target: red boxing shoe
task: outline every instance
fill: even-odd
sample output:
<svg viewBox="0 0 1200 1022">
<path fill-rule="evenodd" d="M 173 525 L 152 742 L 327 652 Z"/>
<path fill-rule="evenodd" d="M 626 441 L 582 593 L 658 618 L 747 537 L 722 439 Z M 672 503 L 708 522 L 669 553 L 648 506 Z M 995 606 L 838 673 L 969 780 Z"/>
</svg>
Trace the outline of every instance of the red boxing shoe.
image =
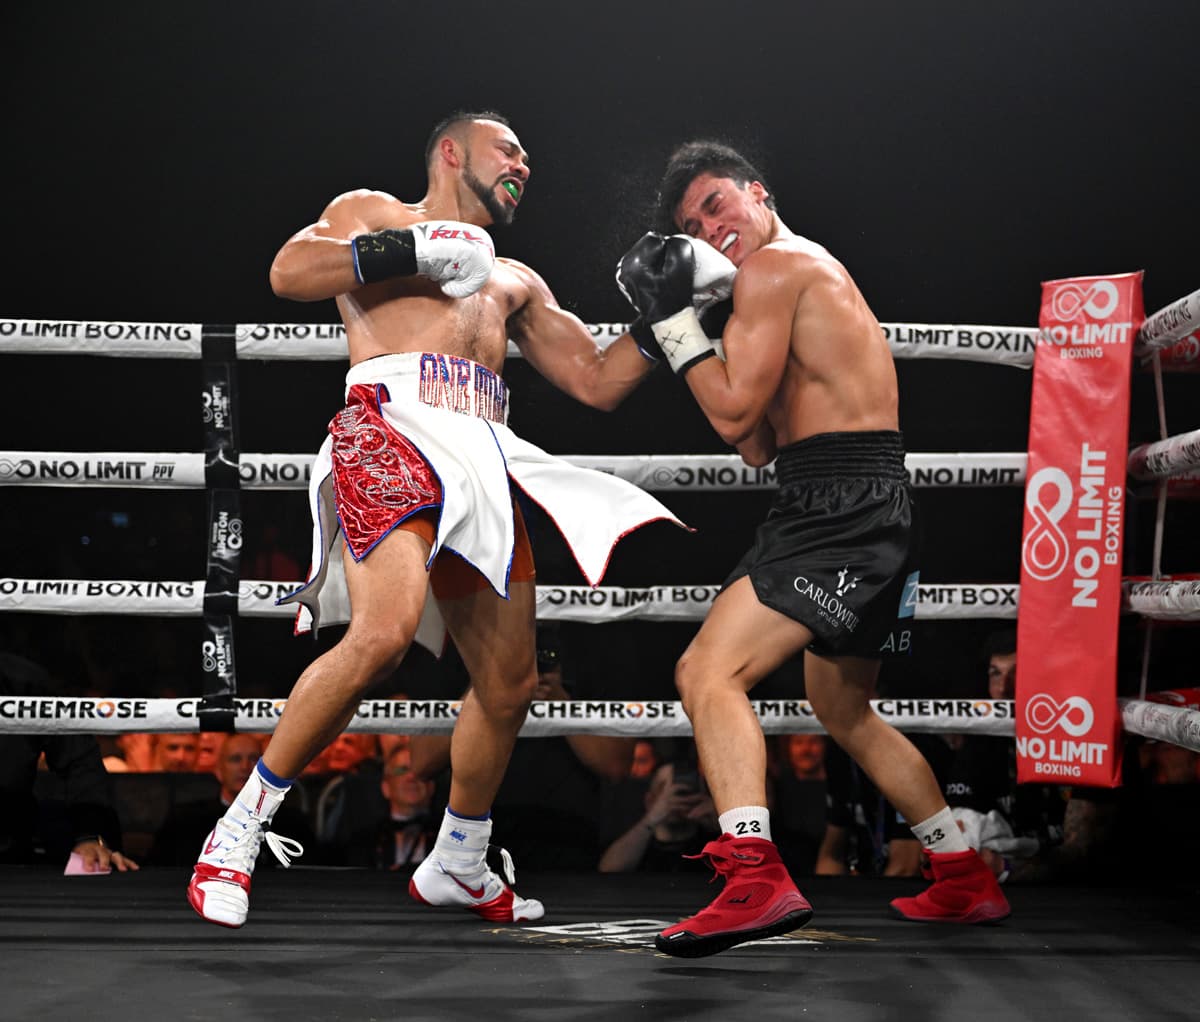
<svg viewBox="0 0 1200 1022">
<path fill-rule="evenodd" d="M 772 842 L 758 838 L 735 838 L 727 833 L 707 844 L 697 858 L 704 857 L 717 873 L 725 877 L 725 887 L 712 903 L 696 915 L 666 929 L 655 938 L 657 949 L 672 956 L 691 958 L 708 956 L 745 942 L 784 934 L 804 926 L 813 915 L 812 907 L 797 889 Z"/>
<path fill-rule="evenodd" d="M 926 853 L 935 883 L 917 896 L 894 899 L 890 904 L 894 913 L 906 920 L 924 922 L 942 922 L 972 924 L 997 922 L 1009 916 L 1011 909 L 992 871 L 974 849 L 962 852 L 950 853 Z"/>
</svg>

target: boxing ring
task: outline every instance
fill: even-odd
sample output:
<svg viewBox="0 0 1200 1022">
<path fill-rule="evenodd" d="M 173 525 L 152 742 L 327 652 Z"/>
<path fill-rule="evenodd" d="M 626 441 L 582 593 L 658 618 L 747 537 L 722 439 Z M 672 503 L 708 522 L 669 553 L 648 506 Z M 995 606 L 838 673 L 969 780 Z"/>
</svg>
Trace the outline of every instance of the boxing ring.
<svg viewBox="0 0 1200 1022">
<path fill-rule="evenodd" d="M 1074 1009 L 1088 1017 L 1183 1017 L 1194 996 L 1189 974 L 1200 954 L 1196 886 L 1138 877 L 1137 890 L 1010 888 L 1013 918 L 995 928 L 922 927 L 887 918 L 882 906 L 923 882 L 813 877 L 803 887 L 817 909 L 816 928 L 740 947 L 696 965 L 654 952 L 652 933 L 695 907 L 696 876 L 521 875 L 519 883 L 549 906 L 544 926 L 502 927 L 418 907 L 405 898 L 407 875 L 297 868 L 258 879 L 252 921 L 242 932 L 200 926 L 183 899 L 187 871 L 166 869 L 73 882 L 34 867 L 0 870 L 8 1008 L 18 1017 L 75 1013 L 121 1018 L 154 995 L 184 1017 L 213 1015 L 443 1018 L 485 1008 L 503 1018 L 609 1018 L 619 1013 L 694 1018 L 739 1011 L 752 994 L 756 1012 L 809 1010 L 810 1017 L 882 1018 L 905 1008 L 1006 1019 Z M 201 360 L 205 443 L 203 452 L 0 451 L 0 487 L 203 489 L 208 501 L 206 577 L 177 580 L 0 578 L 0 612 L 202 618 L 203 694 L 183 699 L 125 697 L 0 699 L 0 732 L 272 731 L 285 699 L 239 696 L 233 630 L 235 617 L 293 618 L 274 602 L 301 584 L 242 578 L 243 489 L 303 490 L 311 455 L 242 452 L 237 443 L 239 359 L 345 360 L 341 326 L 0 320 L 0 352 Z M 1148 639 L 1155 623 L 1200 621 L 1200 580 L 1161 573 L 1165 503 L 1200 490 L 1200 430 L 1168 437 L 1162 407 L 1161 373 L 1200 368 L 1199 290 L 1145 319 L 1134 352 L 1158 383 L 1160 434 L 1129 451 L 1128 479 L 1152 493 L 1156 509 L 1155 553 L 1147 572 L 1123 579 L 1123 612 L 1147 621 L 1139 697 L 1119 700 L 1124 732 L 1200 751 L 1200 711 L 1156 693 Z M 719 586 L 665 583 L 644 587 L 538 585 L 538 620 L 601 623 L 620 620 L 699 622 Z M 567 460 L 619 475 L 646 489 L 668 493 L 769 490 L 774 484 L 772 468 L 750 469 L 732 455 L 565 456 Z M 883 323 L 894 356 L 903 359 L 962 359 L 1028 370 L 1039 340 L 1036 328 Z M 644 737 L 691 734 L 678 701 L 535 702 L 522 736 L 583 732 Z M 901 730 L 1014 735 L 1014 703 L 1005 699 L 877 699 L 873 707 Z M 907 465 L 915 488 L 1024 487 L 1028 462 L 1025 452 L 908 454 Z M 1021 585 L 1006 583 L 922 583 L 913 596 L 916 621 L 1017 620 Z M 378 733 L 449 733 L 460 706 L 455 700 L 364 700 L 350 729 Z M 753 703 L 767 734 L 822 731 L 805 700 L 760 698 Z M 594 324 L 590 329 L 601 345 L 620 335 L 622 324 Z"/>
<path fill-rule="evenodd" d="M 232 624 L 234 617 L 294 617 L 293 609 L 274 605 L 303 582 L 244 579 L 238 569 L 243 529 L 240 495 L 243 489 L 305 490 L 313 455 L 241 452 L 237 444 L 237 362 L 242 359 L 339 361 L 345 359 L 344 329 L 336 324 L 209 324 L 0 320 L 0 353 L 201 359 L 204 452 L 89 452 L 0 450 L 0 486 L 89 488 L 204 489 L 208 497 L 207 577 L 179 580 L 0 578 L 0 612 L 203 617 L 205 635 L 198 653 L 204 665 L 204 693 L 200 699 L 49 699 L 0 710 L 0 731 L 31 727 L 90 732 L 118 731 L 273 730 L 282 700 L 238 700 Z M 1156 377 L 1161 437 L 1132 447 L 1127 461 L 1130 480 L 1155 487 L 1157 510 L 1154 562 L 1148 574 L 1124 579 L 1123 608 L 1149 621 L 1200 621 L 1200 576 L 1164 578 L 1160 569 L 1165 501 L 1200 492 L 1200 430 L 1167 437 L 1161 385 L 1162 372 L 1200 369 L 1200 295 L 1198 290 L 1145 319 L 1134 353 Z M 538 621 L 701 621 L 720 585 L 663 584 L 646 587 L 537 586 Z M 749 468 L 735 455 L 563 456 L 567 461 L 620 476 L 645 489 L 661 492 L 757 491 L 774 488 L 773 468 Z M 883 323 L 885 335 L 897 359 L 956 359 L 1029 370 L 1039 340 L 1037 327 Z M 576 730 L 651 736 L 691 733 L 677 702 L 632 703 L 625 711 L 535 706 L 522 735 L 560 734 Z M 914 488 L 1024 487 L 1028 456 L 1023 452 L 907 454 L 906 463 Z M 1013 733 L 1012 702 L 981 700 L 882 700 L 875 708 L 902 730 Z M 1017 619 L 1019 583 L 921 583 L 915 595 L 915 620 Z M 1122 701 L 1122 722 L 1127 732 L 1200 750 L 1200 712 L 1145 699 L 1153 689 L 1146 655 L 1139 698 Z M 457 710 L 454 701 L 421 703 L 402 708 L 368 700 L 351 729 L 448 733 Z M 767 734 L 821 729 L 803 699 L 755 704 Z M 588 327 L 601 346 L 621 335 L 625 324 L 599 323 Z M 509 358 L 521 355 L 510 342 Z"/>
<path fill-rule="evenodd" d="M 888 918 L 882 907 L 896 894 L 916 893 L 922 882 L 816 876 L 802 886 L 818 912 L 810 928 L 701 960 L 669 959 L 652 949 L 652 932 L 692 911 L 703 876 L 520 874 L 519 883 L 547 903 L 547 917 L 535 926 L 499 927 L 459 913 L 421 908 L 405 896 L 409 872 L 292 870 L 256 874 L 253 917 L 242 931 L 212 927 L 197 920 L 183 898 L 189 870 L 165 869 L 75 881 L 31 869 L 0 872 L 5 991 L 0 1017 L 16 1019 L 80 1017 L 117 1022 L 156 1003 L 176 1018 L 447 1020 L 481 1016 L 506 1022 L 629 1019 L 699 1020 L 744 1017 L 829 1020 L 880 1020 L 922 1016 L 987 1020 L 1050 1019 L 1071 1011 L 1086 1019 L 1182 1019 L 1195 1017 L 1195 965 L 1200 955 L 1196 891 L 1157 881 L 1136 889 L 1009 888 L 1013 916 L 995 928 L 920 926 Z"/>
</svg>

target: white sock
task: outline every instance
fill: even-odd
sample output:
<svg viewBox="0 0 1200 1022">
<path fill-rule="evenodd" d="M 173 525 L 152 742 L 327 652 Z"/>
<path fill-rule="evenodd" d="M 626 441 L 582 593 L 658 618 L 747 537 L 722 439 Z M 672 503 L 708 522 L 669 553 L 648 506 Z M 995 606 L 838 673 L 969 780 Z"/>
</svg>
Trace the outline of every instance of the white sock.
<svg viewBox="0 0 1200 1022">
<path fill-rule="evenodd" d="M 482 872 L 486 867 L 485 859 L 492 829 L 491 817 L 481 820 L 458 816 L 446 809 L 434 849 L 433 857 L 438 859 L 454 873 L 466 876 Z"/>
<path fill-rule="evenodd" d="M 264 823 L 270 822 L 290 787 L 278 787 L 268 782 L 256 768 L 225 814 L 228 819 L 244 824 L 254 819 Z"/>
<path fill-rule="evenodd" d="M 911 827 L 912 832 L 925 850 L 932 853 L 955 853 L 969 850 L 969 846 L 956 821 L 950 808 L 946 807 L 938 813 L 924 821 Z"/>
<path fill-rule="evenodd" d="M 750 837 L 772 840 L 769 818 L 769 810 L 762 806 L 744 806 L 729 810 L 719 816 L 719 823 L 722 833 L 732 834 L 735 838 Z"/>
</svg>

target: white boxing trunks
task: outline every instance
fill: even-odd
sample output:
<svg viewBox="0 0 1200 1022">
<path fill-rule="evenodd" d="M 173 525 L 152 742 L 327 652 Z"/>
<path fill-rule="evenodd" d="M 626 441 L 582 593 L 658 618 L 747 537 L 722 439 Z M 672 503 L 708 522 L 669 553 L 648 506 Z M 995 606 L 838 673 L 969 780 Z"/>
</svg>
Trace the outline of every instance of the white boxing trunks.
<svg viewBox="0 0 1200 1022">
<path fill-rule="evenodd" d="M 427 569 L 442 550 L 452 551 L 480 571 L 497 594 L 507 598 L 515 535 L 510 481 L 546 512 L 562 534 L 589 585 L 599 586 L 615 544 L 625 535 L 648 522 L 663 520 L 685 527 L 662 503 L 636 486 L 612 475 L 570 464 L 517 437 L 507 426 L 508 388 L 494 372 L 467 359 L 440 353 L 415 352 L 374 357 L 352 367 L 346 375 L 346 407 L 330 422 L 329 433 L 315 459 L 308 493 L 313 523 L 312 567 L 306 584 L 277 603 L 298 605 L 297 632 L 349 621 L 350 607 L 338 539 L 345 539 L 355 560 L 361 560 L 379 540 L 412 514 L 432 510 L 438 519 Z M 431 592 L 416 639 L 437 655 L 442 653 L 447 633 Z"/>
</svg>

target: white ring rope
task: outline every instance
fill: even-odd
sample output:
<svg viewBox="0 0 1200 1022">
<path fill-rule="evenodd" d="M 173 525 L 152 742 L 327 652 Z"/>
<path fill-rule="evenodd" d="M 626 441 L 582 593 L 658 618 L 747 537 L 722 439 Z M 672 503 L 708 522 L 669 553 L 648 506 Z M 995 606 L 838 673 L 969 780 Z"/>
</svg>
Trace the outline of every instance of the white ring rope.
<svg viewBox="0 0 1200 1022">
<path fill-rule="evenodd" d="M 83 354 L 127 357 L 200 358 L 203 324 L 0 319 L 0 350 L 29 354 Z M 1029 327 L 883 323 L 883 329 L 894 355 L 900 358 L 941 358 L 1004 364 L 1027 369 L 1032 366 L 1038 331 Z M 342 324 L 252 324 L 235 325 L 236 351 L 239 358 L 281 360 L 345 360 L 347 352 Z M 599 346 L 605 347 L 626 331 L 624 322 L 586 324 Z M 507 355 L 520 358 L 519 349 L 510 341 Z"/>
<path fill-rule="evenodd" d="M 200 730 L 199 699 L 122 698 L 0 697 L 0 733 L 67 733 L 194 732 Z M 692 735 L 691 725 L 680 702 L 667 700 L 583 700 L 535 701 L 520 732 L 522 738 L 572 734 L 598 734 L 646 737 Z M 872 706 L 879 715 L 902 730 L 929 733 L 975 733 L 1012 736 L 1014 704 L 1010 700 L 914 698 L 872 700 Z M 381 699 L 362 701 L 347 730 L 362 733 L 413 734 L 450 734 L 461 708 L 461 700 L 401 700 Z M 798 699 L 750 700 L 766 734 L 825 733 L 807 700 Z M 239 697 L 234 700 L 237 731 L 272 732 L 287 699 L 255 699 Z"/>
<path fill-rule="evenodd" d="M 1130 611 L 1155 620 L 1191 621 L 1200 620 L 1200 580 L 1166 581 L 1156 581 L 1125 582 L 1124 593 L 1126 606 Z"/>
<path fill-rule="evenodd" d="M 199 699 L 0 697 L 0 733 L 188 733 L 200 731 Z M 587 734 L 634 737 L 691 736 L 691 724 L 678 701 L 577 701 L 535 701 L 519 734 L 523 737 Z M 913 733 L 968 733 L 1012 737 L 1014 733 L 1014 703 L 1006 700 L 918 698 L 872 700 L 873 711 L 901 731 Z M 450 734 L 462 705 L 459 700 L 365 700 L 346 730 L 357 733 L 394 734 Z M 1200 751 L 1200 711 L 1140 700 L 1120 699 L 1124 731 Z M 765 734 L 826 733 L 807 700 L 750 700 Z M 235 730 L 263 733 L 273 731 L 287 699 L 239 699 L 235 699 Z"/>
<path fill-rule="evenodd" d="M 141 616 L 196 617 L 203 613 L 205 581 L 39 579 L 0 577 L 0 611 L 58 614 L 115 614 Z M 718 584 L 678 584 L 639 588 L 538 585 L 537 590 L 537 618 L 542 621 L 601 622 L 638 620 L 658 622 L 701 621 L 721 588 Z M 1019 601 L 1019 583 L 919 584 L 915 612 L 916 620 L 1016 620 Z M 1124 610 L 1150 618 L 1175 621 L 1200 620 L 1200 580 L 1154 581 L 1128 580 L 1124 582 Z M 238 583 L 238 615 L 248 617 L 295 617 L 295 608 L 275 606 L 275 601 L 293 592 L 302 583 L 243 579 Z"/>
<path fill-rule="evenodd" d="M 1200 469 L 1200 429 L 1134 448 L 1130 453 L 1128 473 L 1133 477 L 1140 480 L 1159 478 L 1175 478 Z"/>
<path fill-rule="evenodd" d="M 1200 752 L 1200 711 L 1148 701 L 1129 699 L 1119 699 L 1123 729 L 1127 732 L 1140 735 L 1154 740 L 1167 742 Z"/>
<path fill-rule="evenodd" d="M 1200 330 L 1200 288 L 1190 294 L 1171 303 L 1145 319 L 1139 330 L 1135 354 L 1141 355 L 1168 348 Z"/>
<path fill-rule="evenodd" d="M 0 319 L 0 346 L 10 353 L 93 354 L 130 357 L 199 358 L 201 353 L 202 324 L 111 321 Z M 900 358 L 941 358 L 986 362 L 1031 368 L 1039 331 L 1034 327 L 904 323 L 880 323 L 894 355 Z M 242 358 L 340 360 L 345 358 L 344 328 L 339 324 L 253 324 L 235 325 L 236 353 Z M 1140 328 L 1135 353 L 1143 355 L 1168 348 L 1191 337 L 1200 327 L 1200 290 L 1175 301 L 1148 317 Z M 625 331 L 625 323 L 587 324 L 598 343 L 605 346 Z M 519 350 L 510 342 L 508 355 L 519 358 Z"/>
<path fill-rule="evenodd" d="M 201 453 L 165 452 L 77 452 L 0 450 L 0 485 L 166 489 L 205 488 L 205 455 Z M 737 455 L 561 455 L 565 461 L 620 477 L 648 491 L 759 491 L 773 489 L 777 483 L 773 464 L 759 468 L 748 467 Z M 1024 484 L 1028 457 L 1025 453 L 947 453 L 908 453 L 906 463 L 912 484 L 917 488 L 1017 486 Z M 241 486 L 249 489 L 290 490 L 307 488 L 314 456 L 310 454 L 240 453 L 238 467 Z"/>
<path fill-rule="evenodd" d="M 166 489 L 205 488 L 204 454 L 183 452 L 84 452 L 0 450 L 0 485 Z M 561 455 L 566 462 L 611 474 L 651 491 L 761 491 L 775 488 L 776 480 L 773 464 L 757 468 L 748 466 L 736 455 L 664 455 Z M 906 454 L 906 465 L 912 486 L 919 488 L 1020 486 L 1026 481 L 1028 455 L 1020 452 L 939 452 Z M 1129 455 L 1128 472 L 1134 479 L 1184 478 L 1200 471 L 1200 429 L 1135 448 Z M 307 488 L 314 456 L 300 453 L 240 453 L 238 467 L 241 486 L 249 489 L 295 490 Z"/>
</svg>

